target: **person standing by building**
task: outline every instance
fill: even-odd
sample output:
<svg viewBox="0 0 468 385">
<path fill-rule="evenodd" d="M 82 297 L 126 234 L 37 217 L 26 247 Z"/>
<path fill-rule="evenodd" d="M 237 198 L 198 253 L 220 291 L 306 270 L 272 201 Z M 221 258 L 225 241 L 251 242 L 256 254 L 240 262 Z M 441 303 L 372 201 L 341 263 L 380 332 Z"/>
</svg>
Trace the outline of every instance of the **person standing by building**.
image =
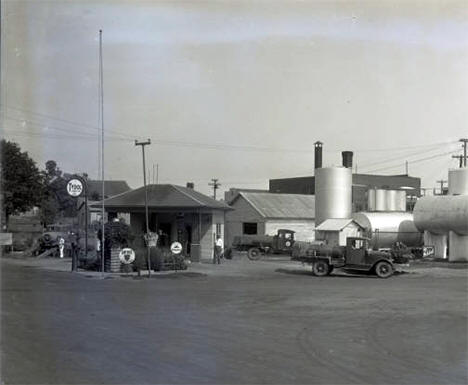
<svg viewBox="0 0 468 385">
<path fill-rule="evenodd" d="M 224 246 L 222 238 L 218 234 L 214 247 L 214 258 L 213 263 L 216 264 L 220 264 L 220 259 L 222 255 L 223 251 L 223 246 Z"/>
</svg>

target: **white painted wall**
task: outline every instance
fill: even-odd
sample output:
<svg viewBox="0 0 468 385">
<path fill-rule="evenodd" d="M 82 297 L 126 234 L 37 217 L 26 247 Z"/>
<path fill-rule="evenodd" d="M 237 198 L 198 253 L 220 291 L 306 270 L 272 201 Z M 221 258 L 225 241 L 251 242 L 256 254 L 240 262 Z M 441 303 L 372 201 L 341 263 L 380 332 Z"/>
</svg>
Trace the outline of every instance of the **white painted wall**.
<svg viewBox="0 0 468 385">
<path fill-rule="evenodd" d="M 358 237 L 362 236 L 362 233 L 359 227 L 353 223 L 351 223 L 351 224 L 344 228 L 340 233 L 339 246 L 346 246 L 346 242 L 348 237 Z"/>
<path fill-rule="evenodd" d="M 306 241 L 310 242 L 315 240 L 315 220 L 290 220 L 286 219 L 282 220 L 279 220 L 267 220 L 265 223 L 265 234 L 270 235 L 275 235 L 278 229 L 287 229 L 295 231 L 295 239 L 301 241 Z"/>
</svg>

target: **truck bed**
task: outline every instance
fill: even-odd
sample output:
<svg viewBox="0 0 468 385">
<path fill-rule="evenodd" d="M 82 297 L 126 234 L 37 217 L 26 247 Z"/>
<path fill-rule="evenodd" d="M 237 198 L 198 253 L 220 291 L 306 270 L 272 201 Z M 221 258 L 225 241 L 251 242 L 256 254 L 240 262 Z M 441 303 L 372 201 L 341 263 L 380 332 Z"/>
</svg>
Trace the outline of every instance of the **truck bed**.
<svg viewBox="0 0 468 385">
<path fill-rule="evenodd" d="M 262 245 L 267 246 L 272 244 L 273 238 L 272 236 L 266 235 L 243 235 L 241 236 L 236 236 L 234 237 L 232 245 L 233 247 L 246 246 L 254 247 Z"/>
</svg>

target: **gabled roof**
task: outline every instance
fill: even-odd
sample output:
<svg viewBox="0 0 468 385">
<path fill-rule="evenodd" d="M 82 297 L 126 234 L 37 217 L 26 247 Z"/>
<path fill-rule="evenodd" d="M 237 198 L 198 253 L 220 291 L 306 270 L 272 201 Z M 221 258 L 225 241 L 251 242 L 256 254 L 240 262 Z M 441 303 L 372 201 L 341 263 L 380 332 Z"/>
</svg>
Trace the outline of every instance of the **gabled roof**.
<svg viewBox="0 0 468 385">
<path fill-rule="evenodd" d="M 131 190 L 126 181 L 120 180 L 104 180 L 104 189 L 105 197 L 111 197 L 125 192 Z M 88 194 L 89 199 L 95 195 L 101 197 L 102 193 L 102 181 L 92 180 L 87 180 Z"/>
<path fill-rule="evenodd" d="M 318 226 L 317 226 L 315 230 L 318 231 L 340 231 L 342 230 L 350 224 L 353 223 L 357 226 L 362 228 L 362 226 L 352 219 L 327 219 Z"/>
<path fill-rule="evenodd" d="M 311 195 L 293 194 L 261 193 L 249 192 L 240 192 L 238 196 L 231 202 L 233 206 L 237 199 L 244 198 L 259 214 L 265 218 L 286 219 L 315 219 L 315 196 Z"/>
<path fill-rule="evenodd" d="M 168 184 L 147 185 L 148 201 L 148 207 L 152 209 L 194 209 L 203 208 L 227 210 L 231 209 L 228 205 L 189 188 Z M 144 186 L 140 188 L 125 192 L 116 196 L 104 200 L 105 207 L 109 209 L 114 208 L 118 208 L 137 209 L 145 207 L 145 191 Z M 99 207 L 101 203 L 96 203 L 91 207 Z"/>
</svg>

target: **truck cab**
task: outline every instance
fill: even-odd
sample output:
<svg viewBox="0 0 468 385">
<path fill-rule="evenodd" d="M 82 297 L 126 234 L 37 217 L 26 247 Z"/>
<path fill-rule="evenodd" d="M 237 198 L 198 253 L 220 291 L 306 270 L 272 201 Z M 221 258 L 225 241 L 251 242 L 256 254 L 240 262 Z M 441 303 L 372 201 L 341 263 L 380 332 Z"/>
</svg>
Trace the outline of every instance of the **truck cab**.
<svg viewBox="0 0 468 385">
<path fill-rule="evenodd" d="M 374 271 L 379 277 L 385 278 L 393 274 L 394 268 L 394 262 L 391 253 L 373 250 L 370 247 L 370 241 L 368 238 L 356 237 L 348 237 L 347 241 L 345 257 L 345 264 L 343 267 L 350 270 Z"/>
<path fill-rule="evenodd" d="M 295 231 L 290 230 L 286 229 L 279 229 L 273 239 L 273 243 L 272 247 L 276 252 L 280 251 L 284 251 L 286 252 L 291 250 L 294 244 L 295 239 L 294 238 Z"/>
</svg>

